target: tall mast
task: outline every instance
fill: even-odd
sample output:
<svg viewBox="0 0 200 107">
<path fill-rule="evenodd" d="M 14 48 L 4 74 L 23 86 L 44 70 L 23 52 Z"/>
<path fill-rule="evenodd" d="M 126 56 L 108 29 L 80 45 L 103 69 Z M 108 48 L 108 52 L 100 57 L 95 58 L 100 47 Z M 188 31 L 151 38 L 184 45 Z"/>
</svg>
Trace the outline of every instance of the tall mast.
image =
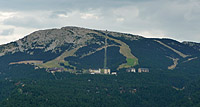
<svg viewBox="0 0 200 107">
<path fill-rule="evenodd" d="M 105 40 L 105 49 L 104 62 L 104 69 L 108 68 L 107 67 L 107 31 L 106 29 L 106 33 L 105 37 L 106 35 Z"/>
</svg>

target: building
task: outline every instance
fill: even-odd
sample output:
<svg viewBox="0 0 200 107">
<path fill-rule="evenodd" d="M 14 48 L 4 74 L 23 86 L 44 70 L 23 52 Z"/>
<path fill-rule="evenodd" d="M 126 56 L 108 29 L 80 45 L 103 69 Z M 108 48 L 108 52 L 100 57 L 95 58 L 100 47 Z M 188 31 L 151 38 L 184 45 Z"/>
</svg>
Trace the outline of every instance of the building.
<svg viewBox="0 0 200 107">
<path fill-rule="evenodd" d="M 101 69 L 97 70 L 91 69 L 89 69 L 90 74 L 100 74 L 101 73 Z"/>
<path fill-rule="evenodd" d="M 111 70 L 109 69 L 100 69 L 96 70 L 92 69 L 89 69 L 89 73 L 92 74 L 111 74 Z"/>
<path fill-rule="evenodd" d="M 117 72 L 113 72 L 110 74 L 114 75 L 117 75 Z"/>
<path fill-rule="evenodd" d="M 107 69 L 102 69 L 104 74 L 111 74 L 111 70 L 106 68 Z"/>
<path fill-rule="evenodd" d="M 135 68 L 129 68 L 125 70 L 127 71 L 125 72 L 134 72 L 135 74 L 136 70 Z"/>
<path fill-rule="evenodd" d="M 149 69 L 147 68 L 138 68 L 138 72 L 140 73 L 145 72 L 149 72 Z"/>
<path fill-rule="evenodd" d="M 48 68 L 47 71 L 52 73 L 57 72 L 63 72 L 64 70 L 64 68 L 59 68 L 55 67 L 53 68 Z"/>
</svg>

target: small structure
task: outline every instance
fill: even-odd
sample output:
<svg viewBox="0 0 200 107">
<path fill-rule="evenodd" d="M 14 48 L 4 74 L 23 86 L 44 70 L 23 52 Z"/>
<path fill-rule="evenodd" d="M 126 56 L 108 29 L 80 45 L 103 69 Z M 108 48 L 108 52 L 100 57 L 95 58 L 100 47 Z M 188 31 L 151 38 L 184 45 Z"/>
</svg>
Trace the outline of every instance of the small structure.
<svg viewBox="0 0 200 107">
<path fill-rule="evenodd" d="M 39 69 L 38 65 L 37 67 L 36 65 L 34 69 Z"/>
<path fill-rule="evenodd" d="M 64 68 L 59 68 L 55 67 L 53 68 L 48 68 L 47 71 L 52 73 L 59 72 L 63 72 L 64 70 Z"/>
<path fill-rule="evenodd" d="M 140 73 L 145 72 L 149 72 L 149 69 L 147 68 L 138 68 L 138 72 Z"/>
<path fill-rule="evenodd" d="M 104 74 L 111 74 L 111 70 L 106 68 L 107 69 L 102 69 Z"/>
<path fill-rule="evenodd" d="M 109 69 L 100 69 L 96 70 L 92 69 L 89 69 L 90 74 L 111 74 L 111 70 Z"/>
<path fill-rule="evenodd" d="M 90 74 L 100 74 L 101 72 L 100 68 L 99 70 L 89 69 Z"/>
<path fill-rule="evenodd" d="M 125 70 L 127 71 L 125 72 L 134 72 L 135 74 L 136 70 L 135 68 L 129 68 Z"/>
<path fill-rule="evenodd" d="M 117 75 L 117 72 L 113 72 L 110 74 L 114 75 Z"/>
</svg>

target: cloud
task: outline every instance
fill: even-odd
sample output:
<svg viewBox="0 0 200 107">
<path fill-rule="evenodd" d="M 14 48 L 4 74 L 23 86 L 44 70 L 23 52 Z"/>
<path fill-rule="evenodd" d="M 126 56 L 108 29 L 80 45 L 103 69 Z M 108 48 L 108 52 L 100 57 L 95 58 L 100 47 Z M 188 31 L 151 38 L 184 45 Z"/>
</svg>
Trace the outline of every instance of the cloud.
<svg viewBox="0 0 200 107">
<path fill-rule="evenodd" d="M 137 7 L 133 6 L 126 6 L 122 7 L 113 9 L 113 13 L 118 17 L 126 18 L 127 20 L 127 18 L 131 19 L 135 18 L 139 16 L 139 9 Z"/>
<path fill-rule="evenodd" d="M 82 19 L 98 19 L 99 17 L 93 14 L 89 13 L 82 13 L 81 16 Z"/>
<path fill-rule="evenodd" d="M 54 27 L 58 25 L 60 24 L 57 24 L 58 20 L 60 17 L 64 17 L 65 16 L 61 14 L 57 14 L 57 16 L 52 17 L 52 12 L 50 11 L 33 11 L 31 12 L 19 12 L 12 17 L 5 19 L 2 23 L 5 25 L 16 27 L 31 28 L 39 29 L 46 28 Z M 59 17 L 58 19 L 54 17 Z"/>
<path fill-rule="evenodd" d="M 59 17 L 63 18 L 67 18 L 68 16 L 68 12 L 70 11 L 55 11 L 51 12 L 51 13 L 49 17 L 52 18 L 61 18 Z"/>
<path fill-rule="evenodd" d="M 17 27 L 32 28 L 40 29 L 56 27 L 61 27 L 69 25 L 78 25 L 76 26 L 85 25 L 85 27 L 86 27 L 85 23 L 87 19 L 88 23 L 97 23 L 93 21 L 95 21 L 101 19 L 101 11 L 98 9 L 90 9 L 86 12 L 83 12 L 79 10 L 75 10 L 71 11 L 72 10 L 52 11 L 35 11 L 31 13 L 27 12 L 18 12 L 18 14 L 15 14 L 15 16 L 8 18 L 3 21 L 3 24 L 6 25 Z"/>
<path fill-rule="evenodd" d="M 40 21 L 35 18 L 31 17 L 13 17 L 11 18 L 10 18 L 4 21 L 5 26 L 6 25 L 9 25 L 21 27 L 37 27 L 41 26 L 40 23 Z"/>
<path fill-rule="evenodd" d="M 9 18 L 13 17 L 16 13 L 14 12 L 8 12 L 0 11 L 0 22 L 1 22 Z"/>
<path fill-rule="evenodd" d="M 122 22 L 126 19 L 122 18 L 117 18 L 116 21 L 118 22 Z"/>
<path fill-rule="evenodd" d="M 46 11 L 49 10 L 55 10 L 72 9 L 78 9 L 83 10 L 88 9 L 88 7 L 92 8 L 109 7 L 118 7 L 120 5 L 126 4 L 128 3 L 141 1 L 139 0 L 104 0 L 105 1 L 99 0 L 64 0 L 29 0 L 1 0 L 0 3 L 0 9 L 5 10 L 9 10 L 22 11 L 27 10 L 25 11 L 40 10 Z"/>
<path fill-rule="evenodd" d="M 38 29 L 55 28 L 66 26 L 77 26 L 96 29 L 106 29 L 114 31 L 131 33 L 143 35 L 147 37 L 165 37 L 174 38 L 181 41 L 186 40 L 190 40 L 199 42 L 200 40 L 199 36 L 200 32 L 200 1 L 198 0 L 94 0 L 56 0 L 12 0 L 12 2 L 9 0 L 0 0 L 0 29 L 4 30 L 13 28 L 15 34 L 11 34 L 7 36 L 3 36 L 4 38 L 9 36 L 11 39 L 15 40 L 16 34 L 22 36 L 17 36 L 17 38 L 22 37 L 26 34 L 27 35 L 28 33 Z"/>
<path fill-rule="evenodd" d="M 7 29 L 0 31 L 0 35 L 7 36 L 8 35 L 12 35 L 14 33 L 14 29 L 12 27 L 11 29 Z"/>
</svg>

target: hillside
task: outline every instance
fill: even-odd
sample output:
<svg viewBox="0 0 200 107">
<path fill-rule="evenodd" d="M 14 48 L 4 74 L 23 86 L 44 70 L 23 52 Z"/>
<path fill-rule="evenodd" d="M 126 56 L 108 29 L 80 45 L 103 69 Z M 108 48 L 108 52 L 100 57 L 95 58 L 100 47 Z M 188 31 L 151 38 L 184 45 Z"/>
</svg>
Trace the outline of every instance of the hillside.
<svg viewBox="0 0 200 107">
<path fill-rule="evenodd" d="M 112 68 L 114 69 L 126 67 L 130 67 L 138 64 L 138 61 L 136 57 L 132 54 L 130 49 L 128 45 L 126 43 L 122 42 L 119 40 L 112 38 L 108 36 L 105 37 L 105 31 L 99 31 L 82 28 L 74 27 L 64 27 L 66 28 L 57 29 L 53 29 L 47 30 L 37 31 L 15 42 L 5 45 L 1 46 L 0 55 L 2 56 L 6 55 L 10 55 L 14 56 L 19 53 L 25 54 L 28 57 L 24 59 L 18 59 L 11 61 L 7 62 L 9 63 L 18 61 L 31 60 L 37 60 L 45 62 L 39 66 L 47 68 L 52 67 L 61 67 L 61 63 L 65 64 L 67 66 L 72 67 L 77 66 L 78 70 L 83 68 L 78 66 L 80 65 L 74 65 L 72 61 L 63 60 L 66 58 L 75 57 L 79 59 L 87 60 L 87 57 L 94 55 L 104 49 L 105 40 L 103 39 L 108 38 L 108 47 L 114 49 L 114 51 L 119 51 L 118 60 L 124 57 L 126 58 L 117 64 L 123 64 L 121 65 L 116 65 Z M 137 39 L 141 38 L 142 37 L 131 35 L 111 32 L 107 32 L 110 34 L 115 34 L 116 37 L 125 36 L 126 38 Z M 97 67 L 101 67 L 100 63 Z M 85 68 L 89 68 L 86 65 Z M 113 59 L 115 58 L 110 58 Z M 92 63 L 94 62 L 89 62 Z"/>
<path fill-rule="evenodd" d="M 130 107 L 135 106 L 161 106 L 165 107 L 174 106 L 197 106 L 199 105 L 195 99 L 199 93 L 198 88 L 195 88 L 196 84 L 199 87 L 198 83 L 200 74 L 200 44 L 192 42 L 181 42 L 171 39 L 146 38 L 141 36 L 130 34 L 109 31 L 89 29 L 77 27 L 64 27 L 60 29 L 50 29 L 37 31 L 32 33 L 17 41 L 6 44 L 0 46 L 0 91 L 1 95 L 0 100 L 0 105 L 5 106 L 27 106 L 81 106 L 112 106 L 117 105 Z M 107 68 L 111 69 L 111 72 L 116 71 L 118 76 L 112 75 L 91 75 L 86 72 L 90 69 L 95 69 L 104 68 L 105 48 L 107 51 Z M 137 68 L 147 68 L 151 71 L 148 73 L 127 73 L 126 69 L 132 67 Z M 52 74 L 46 71 L 56 68 L 63 69 L 64 72 L 55 72 Z"/>
<path fill-rule="evenodd" d="M 37 31 L 15 42 L 0 46 L 0 53 L 1 59 L 7 57 L 17 57 L 15 58 L 5 58 L 9 61 L 3 63 L 10 64 L 8 63 L 33 60 L 37 61 L 41 61 L 44 63 L 37 66 L 47 68 L 58 67 L 62 67 L 69 71 L 73 71 L 76 69 L 82 70 L 91 68 L 96 69 L 103 67 L 104 51 L 105 45 L 105 38 L 109 39 L 108 40 L 108 68 L 115 70 L 137 66 L 152 68 L 171 69 L 175 69 L 178 65 L 182 63 L 186 63 L 192 60 L 199 60 L 199 44 L 192 45 L 188 42 L 181 43 L 177 41 L 168 39 L 150 39 L 135 35 L 106 31 L 102 31 L 82 28 L 76 27 L 64 27 L 60 29 L 53 29 Z M 24 55 L 23 57 L 19 57 L 18 54 Z"/>
</svg>

